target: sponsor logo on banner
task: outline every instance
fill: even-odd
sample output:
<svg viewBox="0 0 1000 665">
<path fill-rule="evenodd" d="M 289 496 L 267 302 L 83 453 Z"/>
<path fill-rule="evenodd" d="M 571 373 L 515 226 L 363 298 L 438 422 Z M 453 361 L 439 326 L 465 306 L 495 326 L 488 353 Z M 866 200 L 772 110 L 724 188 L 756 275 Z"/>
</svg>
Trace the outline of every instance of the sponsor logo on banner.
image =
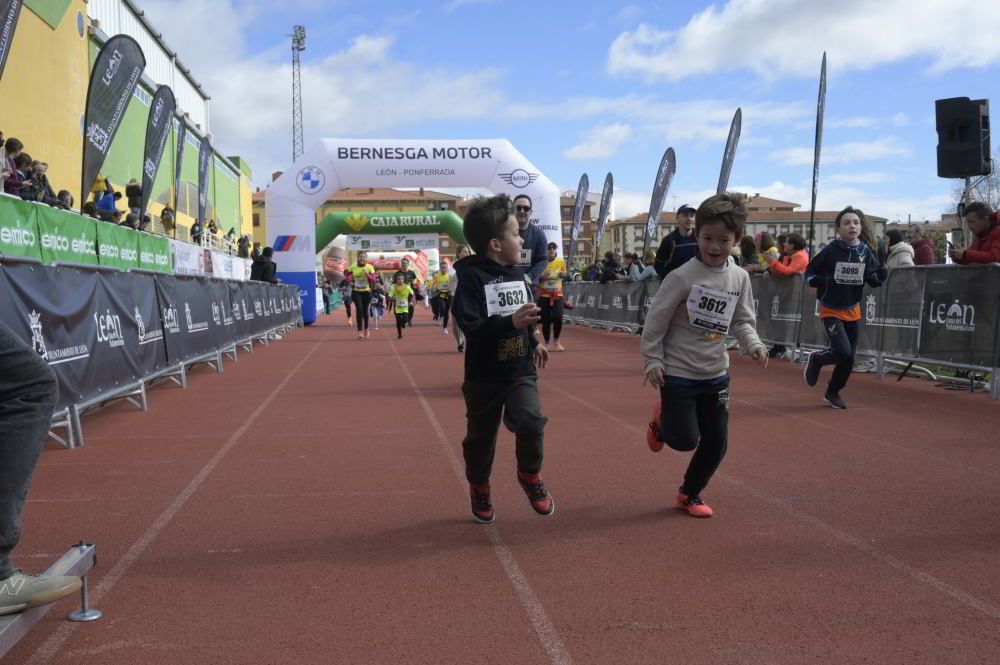
<svg viewBox="0 0 1000 665">
<path fill-rule="evenodd" d="M 138 338 L 141 345 L 145 339 L 145 334 L 146 332 L 144 322 L 137 306 L 134 310 L 134 315 L 136 322 Z"/>
<path fill-rule="evenodd" d="M 241 320 L 241 316 L 240 307 L 238 302 L 234 301 L 232 304 L 232 311 L 234 319 L 238 321 Z"/>
<path fill-rule="evenodd" d="M 866 297 L 865 304 L 865 317 L 866 325 L 877 327 L 904 328 L 911 329 L 919 329 L 920 325 L 919 317 L 886 317 L 878 316 L 878 303 L 875 294 L 870 294 Z"/>
<path fill-rule="evenodd" d="M 313 243 L 311 236 L 287 235 L 278 235 L 272 246 L 275 251 L 279 252 L 306 251 L 310 251 L 310 247 Z"/>
<path fill-rule="evenodd" d="M 246 302 L 241 300 L 241 303 L 243 315 L 243 319 L 247 321 L 254 320 L 255 316 L 253 312 L 248 310 L 247 307 Z"/>
<path fill-rule="evenodd" d="M 0 230 L 0 242 L 8 245 L 20 247 L 34 247 L 36 240 L 35 233 L 29 229 L 23 228 L 18 228 L 2 227 Z"/>
<path fill-rule="evenodd" d="M 48 349 L 45 340 L 41 314 L 32 309 L 28 317 L 28 322 L 32 337 L 31 344 L 34 351 L 50 365 L 60 364 L 77 360 L 88 358 L 90 354 L 89 347 L 84 344 L 56 349 Z"/>
<path fill-rule="evenodd" d="M 391 147 L 337 147 L 337 158 L 341 160 L 416 160 L 492 159 L 492 148 L 488 147 L 469 146 L 433 147 L 429 149 L 420 147 L 389 146 Z"/>
<path fill-rule="evenodd" d="M 174 334 L 180 333 L 180 328 L 178 312 L 176 308 L 172 306 L 166 306 L 162 311 L 163 326 L 169 333 Z"/>
<path fill-rule="evenodd" d="M 97 332 L 97 338 L 98 342 L 106 343 L 111 348 L 123 347 L 125 342 L 120 316 L 111 314 L 110 309 L 107 309 L 105 314 L 94 313 L 93 317 Z"/>
<path fill-rule="evenodd" d="M 633 304 L 632 302 L 630 292 L 626 296 L 626 311 L 639 311 L 639 303 Z"/>
<path fill-rule="evenodd" d="M 325 175 L 322 170 L 314 166 L 307 166 L 300 171 L 296 177 L 296 183 L 299 190 L 304 193 L 310 195 L 318 193 L 322 190 L 325 184 Z"/>
<path fill-rule="evenodd" d="M 946 303 L 936 303 L 931 300 L 929 311 L 929 321 L 934 324 L 945 325 L 947 330 L 955 332 L 975 332 L 976 328 L 975 323 L 975 307 L 971 305 L 963 305 L 956 298 L 950 306 Z"/>
<path fill-rule="evenodd" d="M 799 321 L 801 317 L 795 313 L 786 313 L 784 314 L 780 312 L 781 300 L 780 296 L 776 295 L 772 298 L 771 309 L 771 320 L 778 321 Z M 757 301 L 755 299 L 755 314 Z"/>
<path fill-rule="evenodd" d="M 623 301 L 621 296 L 615 295 L 613 298 L 612 305 L 615 309 L 620 310 L 623 308 Z"/>
<path fill-rule="evenodd" d="M 516 169 L 511 172 L 498 174 L 501 179 L 506 183 L 514 187 L 523 189 L 534 183 L 541 175 L 536 173 L 531 173 L 523 169 Z"/>
<path fill-rule="evenodd" d="M 185 302 L 184 308 L 188 332 L 200 332 L 208 329 L 208 322 L 194 322 L 189 303 Z"/>
<path fill-rule="evenodd" d="M 368 217 L 358 214 L 351 214 L 346 217 L 344 221 L 353 231 L 358 232 L 368 224 Z"/>
<path fill-rule="evenodd" d="M 216 325 L 221 325 L 222 321 L 221 313 L 219 305 L 217 302 L 212 302 L 212 319 Z"/>
</svg>

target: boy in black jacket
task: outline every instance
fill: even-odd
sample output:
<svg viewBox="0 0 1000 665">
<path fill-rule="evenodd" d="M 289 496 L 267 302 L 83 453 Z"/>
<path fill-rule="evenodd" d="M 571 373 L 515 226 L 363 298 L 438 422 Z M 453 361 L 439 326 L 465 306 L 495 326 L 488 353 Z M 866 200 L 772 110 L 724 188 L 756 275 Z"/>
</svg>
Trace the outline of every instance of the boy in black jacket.
<svg viewBox="0 0 1000 665">
<path fill-rule="evenodd" d="M 465 378 L 462 388 L 465 399 L 468 423 L 463 448 L 473 516 L 479 523 L 492 523 L 495 517 L 489 482 L 501 420 L 515 435 L 518 479 L 536 513 L 542 516 L 551 516 L 555 509 L 554 501 L 544 487 L 540 475 L 543 453 L 543 432 L 547 419 L 541 412 L 535 366 L 544 367 L 548 359 L 548 349 L 533 336 L 534 326 L 539 319 L 540 309 L 533 301 L 523 273 L 517 266 L 522 243 L 511 200 L 505 195 L 481 198 L 471 205 L 465 216 L 464 233 L 475 254 L 453 264 L 458 278 L 453 311 L 455 322 L 466 335 Z"/>
<path fill-rule="evenodd" d="M 853 369 L 861 319 L 860 303 L 865 283 L 875 287 L 881 287 L 889 275 L 871 247 L 862 240 L 867 222 L 862 211 L 848 206 L 837 215 L 835 225 L 838 236 L 810 261 L 806 273 L 807 284 L 816 290 L 819 303 L 819 315 L 830 343 L 829 348 L 812 354 L 804 369 L 804 381 L 811 387 L 816 385 L 822 366 L 833 364 L 835 368 L 824 397 L 829 405 L 837 409 L 847 409 L 846 404 L 839 393 L 845 387 Z"/>
</svg>

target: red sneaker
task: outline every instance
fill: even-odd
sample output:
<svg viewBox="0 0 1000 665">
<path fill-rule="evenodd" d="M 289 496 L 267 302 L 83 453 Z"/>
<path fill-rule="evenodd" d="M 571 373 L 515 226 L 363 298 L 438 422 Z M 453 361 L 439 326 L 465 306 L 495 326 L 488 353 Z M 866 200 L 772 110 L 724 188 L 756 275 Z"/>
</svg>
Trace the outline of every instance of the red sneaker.
<svg viewBox="0 0 1000 665">
<path fill-rule="evenodd" d="M 646 441 L 648 446 L 652 452 L 658 452 L 662 450 L 664 445 L 660 438 L 660 432 L 661 402 L 657 401 L 654 407 L 652 418 L 648 425 L 646 433 Z"/>
<path fill-rule="evenodd" d="M 488 483 L 479 485 L 470 483 L 470 493 L 472 513 L 475 520 L 480 523 L 484 524 L 488 524 L 493 522 L 495 518 L 495 512 L 491 500 L 490 486 Z"/>
<path fill-rule="evenodd" d="M 553 515 L 555 510 L 554 500 L 546 490 L 539 474 L 531 475 L 526 475 L 519 471 L 517 475 L 519 483 L 526 494 L 534 511 L 540 516 L 547 517 Z"/>
<path fill-rule="evenodd" d="M 700 496 L 696 495 L 687 495 L 682 493 L 678 493 L 676 499 L 678 508 L 687 511 L 692 517 L 705 518 L 713 517 L 714 512 L 711 507 L 704 503 Z"/>
</svg>

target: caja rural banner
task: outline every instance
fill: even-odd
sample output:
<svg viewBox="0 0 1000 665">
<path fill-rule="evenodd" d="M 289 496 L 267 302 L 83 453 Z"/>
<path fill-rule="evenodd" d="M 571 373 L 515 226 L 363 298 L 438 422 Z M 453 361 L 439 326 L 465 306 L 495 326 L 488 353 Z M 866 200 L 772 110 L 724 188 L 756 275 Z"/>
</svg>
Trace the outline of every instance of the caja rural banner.
<svg viewBox="0 0 1000 665">
<path fill-rule="evenodd" d="M 90 76 L 84 120 L 85 136 L 83 154 L 80 201 L 86 201 L 98 175 L 144 70 L 146 62 L 142 50 L 137 42 L 127 35 L 118 35 L 109 39 L 98 53 Z"/>
<path fill-rule="evenodd" d="M 533 200 L 532 222 L 544 231 L 548 240 L 562 247 L 559 197 L 559 188 L 507 141 L 501 139 L 441 140 L 324 139 L 312 147 L 266 190 L 265 197 L 268 219 L 268 244 L 276 248 L 275 258 L 282 281 L 299 285 L 306 324 L 315 321 L 315 256 L 317 252 L 315 210 L 341 189 L 351 187 L 477 187 L 512 196 L 526 194 Z"/>
</svg>

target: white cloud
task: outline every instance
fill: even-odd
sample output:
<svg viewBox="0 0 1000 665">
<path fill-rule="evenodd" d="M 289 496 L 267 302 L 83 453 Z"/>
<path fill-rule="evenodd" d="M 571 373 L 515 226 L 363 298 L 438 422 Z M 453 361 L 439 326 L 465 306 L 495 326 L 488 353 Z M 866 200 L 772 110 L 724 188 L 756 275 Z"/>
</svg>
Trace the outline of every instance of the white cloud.
<svg viewBox="0 0 1000 665">
<path fill-rule="evenodd" d="M 632 129 L 630 125 L 621 123 L 616 123 L 608 125 L 600 125 L 591 129 L 584 141 L 564 151 L 563 155 L 569 159 L 578 161 L 613 157 L 617 153 L 622 144 L 629 140 L 632 135 Z"/>
<path fill-rule="evenodd" d="M 451 0 L 444 6 L 444 13 L 449 14 L 465 6 L 480 5 L 495 4 L 500 0 Z"/>
<path fill-rule="evenodd" d="M 844 164 L 860 161 L 869 161 L 910 155 L 910 149 L 901 143 L 894 137 L 886 137 L 875 141 L 863 142 L 850 142 L 822 148 L 820 164 Z M 789 166 L 812 165 L 814 158 L 814 148 L 792 147 L 773 151 L 769 154 L 769 158 Z"/>
<path fill-rule="evenodd" d="M 851 173 L 831 174 L 825 178 L 831 182 L 841 184 L 856 184 L 860 185 L 871 184 L 879 184 L 894 181 L 896 178 L 890 173 L 878 171 L 873 171 L 869 172 Z"/>
<path fill-rule="evenodd" d="M 911 0 L 811 0 L 730 0 L 720 8 L 713 4 L 693 17 L 679 30 L 663 30 L 646 23 L 618 35 L 608 51 L 607 70 L 613 74 L 637 74 L 646 78 L 676 80 L 690 76 L 747 67 L 767 78 L 782 75 L 817 76 L 822 52 L 827 51 L 831 69 L 865 69 L 914 57 L 929 58 L 932 74 L 960 67 L 978 67 L 1000 61 L 1000 40 L 981 40 L 973 47 L 961 39 L 946 39 L 941 36 L 965 34 L 969 28 L 968 17 L 974 15 L 977 34 L 994 34 L 1000 31 L 1000 3 L 977 0 L 924 0 L 917 9 Z"/>
</svg>

